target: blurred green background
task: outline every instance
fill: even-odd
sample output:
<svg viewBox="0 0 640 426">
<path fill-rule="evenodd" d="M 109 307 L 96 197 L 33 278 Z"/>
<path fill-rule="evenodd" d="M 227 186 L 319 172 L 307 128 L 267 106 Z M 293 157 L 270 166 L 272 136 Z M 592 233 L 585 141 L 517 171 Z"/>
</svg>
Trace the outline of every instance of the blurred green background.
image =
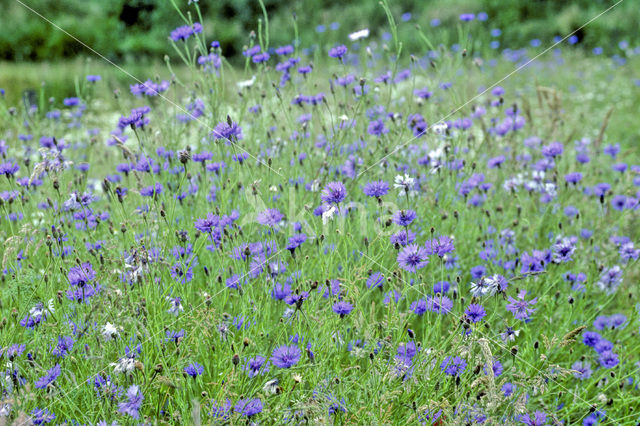
<svg viewBox="0 0 640 426">
<path fill-rule="evenodd" d="M 487 56 L 508 48 L 528 47 L 533 39 L 539 39 L 541 48 L 550 45 L 556 36 L 565 36 L 617 2 L 612 0 L 390 0 L 389 4 L 396 19 L 405 54 L 423 55 L 427 52 L 415 32 L 417 24 L 434 45 L 450 45 L 458 40 L 459 18 L 460 13 L 486 14 L 486 20 L 469 23 L 471 37 L 482 40 L 487 50 L 473 53 Z M 140 80 L 157 76 L 169 77 L 162 60 L 167 55 L 175 59 L 175 52 L 168 39 L 169 33 L 184 22 L 176 11 L 174 3 L 184 12 L 195 10 L 188 0 L 20 0 L 109 59 L 123 66 Z M 24 88 L 37 89 L 43 81 L 49 85 L 47 93 L 57 96 L 73 94 L 74 77 L 101 73 L 108 79 L 125 84 L 131 84 L 131 78 L 115 69 L 15 0 L 0 0 L 2 15 L 0 29 L 0 88 L 12 89 L 7 98 L 16 100 Z M 294 42 L 296 24 L 301 47 L 325 46 L 348 41 L 348 33 L 368 27 L 374 37 L 390 30 L 385 13 L 377 0 L 354 0 L 347 2 L 323 0 L 264 0 L 269 19 L 270 47 Z M 257 32 L 263 14 L 259 0 L 199 0 L 206 40 L 219 40 L 224 54 L 232 64 L 241 64 L 243 46 L 249 44 L 252 32 Z M 576 34 L 579 41 L 571 48 L 589 50 L 601 46 L 606 54 L 617 48 L 619 42 L 626 41 L 633 47 L 637 45 L 640 10 L 637 0 L 623 0 L 620 4 Z M 498 41 L 501 48 L 489 51 L 489 40 Z M 501 29 L 501 35 L 490 37 L 491 29 Z M 83 58 L 94 57 L 90 68 Z M 192 15 L 193 21 L 201 21 L 197 16 Z M 433 26 L 433 20 L 439 20 L 439 25 Z"/>
<path fill-rule="evenodd" d="M 171 30 L 182 23 L 171 0 L 20 0 L 109 58 L 115 60 L 138 60 L 142 57 L 156 57 L 171 52 L 167 39 Z M 411 16 L 399 30 L 409 36 L 415 23 L 427 28 L 434 17 L 441 20 L 439 32 L 452 27 L 460 13 L 487 13 L 487 27 L 503 30 L 498 40 L 511 47 L 525 45 L 534 37 L 549 42 L 555 35 L 565 35 L 617 2 L 606 0 L 401 0 L 391 0 L 390 5 L 399 23 L 403 14 L 411 12 Z M 356 0 L 345 2 L 322 0 L 264 0 L 270 21 L 272 46 L 293 41 L 293 14 L 297 16 L 302 46 L 311 46 L 318 38 L 317 26 L 325 25 L 324 39 L 345 40 L 350 32 L 366 27 L 374 32 L 388 29 L 384 13 L 377 0 Z M 70 58 L 85 52 L 77 43 L 14 0 L 1 0 L 3 18 L 0 28 L 0 60 L 37 61 Z M 257 29 L 257 21 L 263 16 L 258 0 L 199 0 L 208 39 L 220 41 L 226 56 L 231 57 L 239 53 L 250 32 Z M 623 39 L 633 42 L 638 36 L 637 26 L 640 21 L 640 9 L 636 0 L 626 0 L 578 33 L 581 45 L 590 48 L 617 42 Z M 174 0 L 183 11 L 189 10 L 187 0 Z"/>
</svg>

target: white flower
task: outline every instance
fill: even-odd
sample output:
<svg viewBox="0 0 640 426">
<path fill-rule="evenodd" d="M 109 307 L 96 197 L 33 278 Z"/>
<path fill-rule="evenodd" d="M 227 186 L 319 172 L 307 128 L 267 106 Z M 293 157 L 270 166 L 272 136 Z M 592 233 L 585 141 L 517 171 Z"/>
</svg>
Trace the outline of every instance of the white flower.
<svg viewBox="0 0 640 426">
<path fill-rule="evenodd" d="M 256 76 L 254 75 L 251 80 L 246 80 L 238 82 L 237 85 L 238 89 L 242 89 L 243 88 L 252 86 L 255 82 L 256 80 Z"/>
<path fill-rule="evenodd" d="M 8 417 L 11 413 L 11 404 L 7 403 L 3 403 L 1 407 L 0 408 L 0 417 Z"/>
<path fill-rule="evenodd" d="M 471 282 L 471 293 L 474 297 L 478 297 L 495 294 L 498 289 L 498 282 L 495 276 L 493 277 L 483 277 L 476 282 Z"/>
<path fill-rule="evenodd" d="M 337 210 L 336 206 L 333 206 L 333 204 L 330 208 L 322 213 L 322 218 L 323 224 L 327 224 L 329 220 L 331 220 Z"/>
<path fill-rule="evenodd" d="M 312 192 L 318 192 L 320 189 L 320 182 L 317 178 L 316 180 L 313 180 L 310 184 L 310 188 L 308 189 Z"/>
<path fill-rule="evenodd" d="M 279 382 L 277 378 L 268 381 L 264 384 L 263 389 L 264 392 L 271 395 L 279 393 Z"/>
<path fill-rule="evenodd" d="M 404 176 L 400 175 L 397 175 L 394 180 L 394 188 L 400 189 L 400 195 L 408 194 L 410 196 L 414 196 L 417 192 L 412 189 L 415 183 L 415 179 L 406 174 Z"/>
<path fill-rule="evenodd" d="M 101 332 L 103 337 L 106 341 L 110 341 L 111 340 L 119 337 L 119 332 L 116 326 L 115 326 L 109 322 L 107 322 L 103 327 Z"/>
<path fill-rule="evenodd" d="M 49 299 L 48 304 L 48 309 L 52 314 L 55 313 L 54 300 L 55 299 Z"/>
<path fill-rule="evenodd" d="M 350 34 L 349 33 L 349 38 L 351 41 L 355 41 L 364 38 L 368 37 L 370 33 L 369 29 L 363 29 Z"/>
<path fill-rule="evenodd" d="M 114 367 L 114 374 L 125 374 L 129 375 L 135 368 L 135 359 L 126 357 L 120 359 L 117 363 L 111 363 L 110 365 Z"/>
<path fill-rule="evenodd" d="M 438 123 L 437 123 L 432 126 L 432 130 L 437 134 L 442 134 L 447 130 L 448 126 L 446 123 L 440 122 Z"/>
<path fill-rule="evenodd" d="M 180 313 L 184 311 L 184 309 L 181 303 L 181 299 L 180 298 L 176 298 L 168 297 L 167 295 L 166 299 L 170 302 L 170 307 L 167 312 L 177 317 Z"/>
</svg>

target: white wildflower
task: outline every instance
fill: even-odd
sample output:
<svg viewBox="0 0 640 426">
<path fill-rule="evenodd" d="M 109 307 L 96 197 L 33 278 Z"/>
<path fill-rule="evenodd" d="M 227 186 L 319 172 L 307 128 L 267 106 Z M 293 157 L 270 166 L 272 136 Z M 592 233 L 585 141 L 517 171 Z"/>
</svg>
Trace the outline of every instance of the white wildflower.
<svg viewBox="0 0 640 426">
<path fill-rule="evenodd" d="M 351 41 L 355 41 L 363 38 L 367 38 L 369 36 L 370 32 L 368 28 L 366 28 L 349 34 L 349 38 Z"/>
<path fill-rule="evenodd" d="M 135 368 L 135 359 L 126 357 L 119 359 L 118 363 L 111 363 L 110 365 L 114 367 L 114 374 L 124 374 L 128 375 L 132 373 Z"/>
<path fill-rule="evenodd" d="M 333 219 L 333 217 L 337 210 L 336 206 L 331 205 L 331 207 L 322 213 L 322 218 L 323 224 L 327 224 L 329 220 Z"/>
<path fill-rule="evenodd" d="M 103 337 L 106 341 L 110 341 L 111 340 L 119 337 L 119 332 L 116 326 L 115 326 L 109 322 L 107 322 L 103 327 L 101 332 Z"/>
</svg>

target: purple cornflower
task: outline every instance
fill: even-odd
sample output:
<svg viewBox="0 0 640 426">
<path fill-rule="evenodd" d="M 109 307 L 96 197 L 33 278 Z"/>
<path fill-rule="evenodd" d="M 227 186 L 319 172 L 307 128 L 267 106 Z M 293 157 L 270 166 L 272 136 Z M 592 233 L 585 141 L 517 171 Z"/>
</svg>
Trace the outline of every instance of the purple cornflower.
<svg viewBox="0 0 640 426">
<path fill-rule="evenodd" d="M 261 63 L 266 62 L 270 59 L 270 55 L 266 52 L 262 52 L 252 56 L 252 62 L 255 63 Z"/>
<path fill-rule="evenodd" d="M 602 337 L 599 333 L 590 331 L 586 331 L 583 335 L 583 343 L 587 346 L 594 348 L 599 343 L 602 338 Z"/>
<path fill-rule="evenodd" d="M 294 49 L 292 45 L 284 45 L 286 46 L 281 46 L 275 49 L 276 54 L 282 56 L 286 56 L 294 53 Z"/>
<path fill-rule="evenodd" d="M 368 130 L 367 130 L 370 135 L 377 136 L 388 133 L 389 129 L 387 128 L 382 120 L 373 120 L 375 121 L 370 122 L 368 126 Z"/>
<path fill-rule="evenodd" d="M 552 158 L 556 157 L 562 154 L 564 148 L 562 143 L 558 142 L 553 142 L 548 145 L 544 146 L 541 151 L 541 152 L 545 157 Z"/>
<path fill-rule="evenodd" d="M 510 303 L 506 305 L 506 309 L 512 313 L 516 319 L 523 320 L 528 320 L 530 315 L 536 311 L 536 309 L 530 307 L 537 303 L 537 298 L 532 299 L 528 301 L 524 300 L 526 294 L 526 290 L 521 290 L 518 295 L 518 299 L 517 300 L 509 296 L 508 300 Z"/>
<path fill-rule="evenodd" d="M 163 185 L 157 182 L 153 185 L 140 189 L 140 195 L 145 196 L 151 197 L 155 197 L 163 192 Z"/>
<path fill-rule="evenodd" d="M 351 303 L 344 301 L 340 301 L 336 303 L 335 303 L 332 308 L 335 313 L 340 315 L 341 318 L 345 318 L 343 317 L 347 315 L 353 310 L 353 306 Z"/>
<path fill-rule="evenodd" d="M 623 273 L 621 269 L 618 265 L 616 265 L 610 268 L 604 268 L 601 273 L 599 281 L 597 283 L 598 287 L 609 294 L 614 294 L 622 280 Z"/>
<path fill-rule="evenodd" d="M 331 182 L 326 185 L 321 194 L 321 198 L 325 203 L 332 204 L 338 204 L 343 201 L 346 197 L 347 193 L 345 186 L 342 182 L 336 181 L 338 182 Z"/>
<path fill-rule="evenodd" d="M 344 45 L 339 45 L 330 49 L 328 53 L 329 57 L 336 58 L 340 60 L 345 56 L 348 50 L 346 46 Z"/>
<path fill-rule="evenodd" d="M 29 420 L 35 425 L 46 424 L 52 422 L 56 418 L 55 414 L 51 412 L 46 408 L 42 409 L 36 408 L 31 411 Z"/>
<path fill-rule="evenodd" d="M 486 312 L 483 306 L 478 304 L 470 304 L 465 311 L 465 315 L 468 320 L 472 323 L 476 323 L 482 320 L 486 316 Z"/>
<path fill-rule="evenodd" d="M 612 206 L 615 210 L 620 211 L 624 210 L 627 204 L 627 197 L 624 195 L 616 195 L 612 197 L 610 202 Z"/>
<path fill-rule="evenodd" d="M 35 383 L 36 388 L 41 389 L 45 389 L 50 385 L 58 378 L 61 373 L 61 368 L 59 364 L 57 364 L 49 370 L 46 375 L 39 378 Z"/>
<path fill-rule="evenodd" d="M 69 282 L 71 286 L 83 287 L 91 282 L 95 279 L 96 274 L 92 267 L 91 263 L 87 263 L 74 267 L 69 270 L 68 277 Z"/>
<path fill-rule="evenodd" d="M 265 226 L 274 227 L 278 225 L 284 218 L 284 216 L 279 210 L 275 209 L 267 209 L 257 215 L 257 222 Z"/>
<path fill-rule="evenodd" d="M 384 281 L 384 277 L 382 273 L 378 272 L 373 272 L 368 278 L 366 282 L 367 288 L 382 288 Z"/>
<path fill-rule="evenodd" d="M 464 359 L 457 356 L 454 357 L 448 356 L 442 362 L 440 367 L 443 372 L 448 375 L 453 376 L 459 376 L 465 371 L 467 363 Z"/>
<path fill-rule="evenodd" d="M 286 248 L 288 250 L 293 251 L 301 245 L 307 240 L 307 238 L 306 234 L 302 233 L 298 234 L 296 234 L 289 238 L 289 242 Z"/>
<path fill-rule="evenodd" d="M 239 140 L 243 139 L 242 128 L 236 123 L 229 121 L 231 123 L 225 122 L 221 122 L 216 126 L 212 132 L 212 137 L 217 140 L 222 139 L 226 139 L 230 141 Z"/>
<path fill-rule="evenodd" d="M 370 197 L 374 197 L 379 198 L 387 194 L 389 189 L 389 184 L 385 181 L 373 181 L 366 184 L 363 188 L 363 193 Z"/>
<path fill-rule="evenodd" d="M 220 220 L 218 216 L 211 213 L 207 213 L 207 217 L 203 219 L 196 219 L 195 224 L 194 222 L 195 229 L 201 232 L 205 233 L 210 234 L 214 228 L 218 226 Z"/>
<path fill-rule="evenodd" d="M 500 156 L 492 158 L 487 161 L 487 167 L 491 169 L 493 168 L 500 167 L 501 164 L 505 162 L 505 157 L 504 155 L 500 155 Z"/>
<path fill-rule="evenodd" d="M 547 416 L 544 412 L 540 411 L 535 411 L 532 417 L 528 413 L 520 417 L 520 422 L 528 426 L 542 426 L 546 425 Z"/>
<path fill-rule="evenodd" d="M 204 367 L 198 363 L 197 362 L 191 364 L 184 368 L 185 373 L 193 378 L 195 378 L 200 375 L 204 373 Z"/>
<path fill-rule="evenodd" d="M 397 262 L 401 268 L 410 272 L 414 272 L 424 267 L 429 263 L 428 256 L 428 251 L 424 248 L 415 244 L 410 244 L 402 249 L 397 256 Z"/>
<path fill-rule="evenodd" d="M 630 260 L 637 260 L 640 256 L 640 249 L 636 249 L 634 243 L 629 241 L 629 242 L 622 244 L 619 249 L 619 254 L 624 262 L 628 262 Z"/>
<path fill-rule="evenodd" d="M 452 300 L 445 296 L 439 295 L 434 296 L 427 296 L 426 302 L 427 304 L 427 309 L 433 312 L 444 315 L 449 313 L 453 307 L 453 303 Z"/>
<path fill-rule="evenodd" d="M 246 399 L 242 399 L 237 402 L 234 408 L 234 411 L 241 414 L 246 417 L 251 417 L 262 412 L 263 406 L 261 400 L 257 398 L 250 400 Z"/>
<path fill-rule="evenodd" d="M 9 360 L 11 361 L 15 358 L 21 355 L 25 351 L 26 347 L 26 345 L 22 344 L 14 344 L 5 349 L 4 356 Z M 0 358 L 2 355 L 2 351 L 0 348 Z"/>
<path fill-rule="evenodd" d="M 414 220 L 417 216 L 416 212 L 412 210 L 398 210 L 392 217 L 392 221 L 396 224 L 400 226 L 405 227 L 409 226 Z"/>
<path fill-rule="evenodd" d="M 73 338 L 68 336 L 59 336 L 57 344 L 52 350 L 52 354 L 58 357 L 64 357 L 70 353 L 73 348 L 75 342 Z"/>
<path fill-rule="evenodd" d="M 609 350 L 607 351 L 601 352 L 599 358 L 600 365 L 605 368 L 612 368 L 618 365 L 619 364 L 619 360 L 618 355 Z"/>
<path fill-rule="evenodd" d="M 565 180 L 567 183 L 576 184 L 581 181 L 583 176 L 582 173 L 578 172 L 573 172 L 565 175 Z"/>
<path fill-rule="evenodd" d="M 187 25 L 181 26 L 173 30 L 170 35 L 170 39 L 176 42 L 181 40 L 185 41 L 192 35 L 202 32 L 202 28 L 201 24 L 196 22 L 193 26 Z"/>
<path fill-rule="evenodd" d="M 0 166 L 0 175 L 5 175 L 8 179 L 14 176 L 20 168 L 18 164 L 16 163 L 7 162 L 5 163 L 1 163 Z"/>
<path fill-rule="evenodd" d="M 553 258 L 553 263 L 559 263 L 568 262 L 572 260 L 571 256 L 576 250 L 575 244 L 576 238 L 562 238 L 555 243 L 552 248 Z"/>
<path fill-rule="evenodd" d="M 469 22 L 474 20 L 475 18 L 475 14 L 471 13 L 464 13 L 459 16 L 460 21 L 465 22 Z"/>
<path fill-rule="evenodd" d="M 118 406 L 118 412 L 122 414 L 128 415 L 136 419 L 140 418 L 139 417 L 139 411 L 141 407 L 144 397 L 142 393 L 137 385 L 133 385 L 127 389 L 127 400 L 119 403 Z"/>
<path fill-rule="evenodd" d="M 415 313 L 415 314 L 420 316 L 427 312 L 427 304 L 425 300 L 421 299 L 411 304 L 409 309 Z"/>
<path fill-rule="evenodd" d="M 590 378 L 592 374 L 592 370 L 589 362 L 576 361 L 572 366 L 571 369 L 576 371 L 573 376 L 579 379 L 584 380 Z"/>
<path fill-rule="evenodd" d="M 496 359 L 493 359 L 493 360 L 490 367 L 495 377 L 499 377 L 502 373 L 504 370 L 502 363 Z M 487 375 L 489 370 L 489 364 L 485 364 L 483 368 L 483 372 Z"/>
<path fill-rule="evenodd" d="M 252 378 L 261 373 L 265 373 L 269 371 L 268 365 L 265 365 L 266 359 L 265 357 L 258 355 L 248 360 L 245 366 L 244 365 L 244 370 L 246 370 L 249 377 Z"/>
<path fill-rule="evenodd" d="M 272 354 L 271 360 L 272 364 L 279 368 L 289 368 L 295 365 L 299 362 L 301 354 L 300 349 L 296 346 L 288 346 L 284 345 L 275 349 Z"/>
<path fill-rule="evenodd" d="M 428 241 L 425 244 L 425 248 L 429 254 L 435 254 L 442 258 L 448 253 L 454 252 L 455 248 L 453 239 L 444 235 L 438 237 Z"/>
<path fill-rule="evenodd" d="M 411 230 L 405 229 L 395 233 L 390 236 L 390 241 L 393 245 L 406 246 L 414 242 L 417 235 Z"/>
</svg>

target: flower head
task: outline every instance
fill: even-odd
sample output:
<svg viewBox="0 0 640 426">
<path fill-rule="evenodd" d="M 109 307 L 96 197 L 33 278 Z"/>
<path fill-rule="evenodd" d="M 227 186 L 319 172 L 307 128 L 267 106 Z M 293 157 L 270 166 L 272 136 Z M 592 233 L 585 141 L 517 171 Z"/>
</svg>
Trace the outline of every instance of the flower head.
<svg viewBox="0 0 640 426">
<path fill-rule="evenodd" d="M 537 310 L 530 306 L 537 304 L 537 298 L 532 299 L 527 302 L 524 298 L 526 294 L 526 290 L 521 290 L 519 294 L 517 300 L 509 296 L 509 304 L 507 304 L 506 309 L 512 313 L 516 319 L 523 320 L 528 320 L 531 314 Z"/>
<path fill-rule="evenodd" d="M 300 349 L 296 346 L 288 346 L 284 345 L 277 348 L 273 351 L 271 359 L 272 364 L 279 368 L 289 368 L 295 365 L 299 362 L 301 354 Z"/>
<path fill-rule="evenodd" d="M 127 400 L 119 403 L 118 406 L 118 412 L 122 414 L 129 415 L 135 419 L 139 419 L 139 411 L 141 407 L 144 397 L 142 393 L 137 385 L 133 385 L 128 388 L 126 396 Z"/>
<path fill-rule="evenodd" d="M 342 182 L 331 182 L 326 185 L 321 194 L 321 198 L 325 203 L 330 204 L 338 204 L 343 201 L 346 197 L 347 193 L 345 186 Z"/>
</svg>

